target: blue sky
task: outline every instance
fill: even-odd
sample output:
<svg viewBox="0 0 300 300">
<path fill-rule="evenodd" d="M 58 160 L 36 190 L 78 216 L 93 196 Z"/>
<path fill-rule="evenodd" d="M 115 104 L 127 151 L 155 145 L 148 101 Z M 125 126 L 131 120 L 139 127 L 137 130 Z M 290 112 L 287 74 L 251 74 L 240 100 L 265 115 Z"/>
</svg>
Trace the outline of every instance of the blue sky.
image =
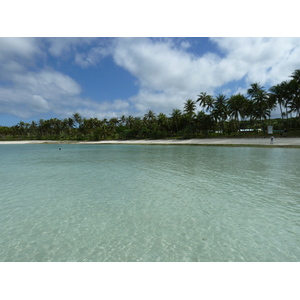
<svg viewBox="0 0 300 300">
<path fill-rule="evenodd" d="M 174 108 L 183 109 L 184 102 L 188 99 L 196 100 L 200 92 L 216 95 L 223 93 L 228 96 L 240 92 L 244 94 L 251 83 L 258 82 L 267 88 L 289 78 L 293 71 L 300 68 L 300 38 L 250 38 L 225 37 L 215 38 L 129 38 L 125 37 L 115 38 L 78 38 L 74 37 L 70 38 L 15 38 L 5 37 L 0 39 L 0 125 L 5 126 L 15 125 L 20 121 L 30 122 L 33 120 L 71 117 L 73 113 L 78 112 L 84 117 L 110 118 L 125 115 L 142 116 L 150 109 L 156 113 L 163 112 L 169 115 Z M 277 116 L 279 112 L 274 112 L 272 116 Z"/>
</svg>

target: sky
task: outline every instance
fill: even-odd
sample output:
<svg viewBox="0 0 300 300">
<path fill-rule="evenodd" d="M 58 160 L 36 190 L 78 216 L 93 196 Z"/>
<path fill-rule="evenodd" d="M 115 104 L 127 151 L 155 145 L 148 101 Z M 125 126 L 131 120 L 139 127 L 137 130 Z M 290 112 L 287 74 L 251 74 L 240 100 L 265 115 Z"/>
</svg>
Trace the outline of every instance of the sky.
<svg viewBox="0 0 300 300">
<path fill-rule="evenodd" d="M 184 102 L 188 99 L 196 100 L 202 91 L 215 96 L 223 93 L 228 97 L 237 93 L 245 94 L 251 83 L 257 82 L 267 88 L 289 78 L 293 71 L 300 68 L 300 38 L 231 37 L 210 38 L 202 37 L 189 38 L 163 37 L 150 38 L 146 37 L 110 37 L 75 37 L 65 38 L 61 37 L 31 38 L 1 37 L 0 42 L 0 126 L 13 126 L 21 120 L 27 122 L 34 120 L 54 118 L 68 118 L 77 112 L 86 118 L 96 117 L 100 119 L 125 116 L 143 116 L 149 109 L 157 113 L 163 112 L 169 116 L 173 109 L 183 109 Z M 277 110 L 272 116 L 276 118 Z M 197 111 L 202 109 L 197 105 Z"/>
<path fill-rule="evenodd" d="M 245 93 L 251 83 L 259 82 L 266 88 L 287 79 L 294 70 L 300 68 L 299 14 L 296 0 L 287 0 L 283 3 L 258 0 L 247 1 L 227 0 L 196 1 L 190 0 L 173 2 L 157 0 L 68 1 L 9 0 L 1 3 L 0 34 L 0 126 L 12 126 L 21 121 L 29 122 L 43 118 L 66 118 L 79 111 L 84 117 L 107 118 L 129 114 L 142 116 L 148 109 L 169 114 L 175 108 L 182 109 L 186 99 L 196 99 L 200 91 L 212 94 L 224 93 L 228 96 L 237 92 Z M 185 297 L 194 298 L 200 292 L 210 298 L 217 293 L 220 299 L 230 295 L 230 299 L 240 299 L 245 290 L 254 298 L 265 298 L 297 295 L 295 278 L 298 271 L 297 265 L 275 265 L 253 264 L 229 266 L 215 264 L 201 265 L 194 263 L 163 267 L 150 264 L 135 265 L 138 270 L 131 265 L 109 265 L 102 275 L 104 265 L 96 269 L 89 263 L 89 271 L 81 265 L 69 270 L 70 266 L 56 266 L 35 265 L 36 270 L 32 271 L 33 266 L 5 265 L 5 276 L 4 293 L 11 296 L 13 290 L 22 296 L 27 292 L 34 299 L 40 299 L 46 289 L 50 293 L 72 295 L 74 299 L 91 291 L 99 295 L 99 277 L 105 284 L 100 287 L 110 299 L 116 291 L 121 298 L 128 294 L 133 299 L 145 298 L 144 290 L 151 291 L 154 299 L 162 295 L 176 299 Z M 62 288 L 61 281 L 54 281 L 58 274 L 63 274 L 65 292 Z M 157 274 L 163 274 L 162 282 L 155 281 Z M 20 289 L 14 289 L 16 282 L 20 285 Z M 32 290 L 32 282 L 39 282 Z M 199 279 L 203 283 L 199 289 Z M 79 283 L 74 289 L 74 281 Z M 132 282 L 136 283 L 133 290 Z M 216 284 L 221 288 L 215 289 Z"/>
</svg>

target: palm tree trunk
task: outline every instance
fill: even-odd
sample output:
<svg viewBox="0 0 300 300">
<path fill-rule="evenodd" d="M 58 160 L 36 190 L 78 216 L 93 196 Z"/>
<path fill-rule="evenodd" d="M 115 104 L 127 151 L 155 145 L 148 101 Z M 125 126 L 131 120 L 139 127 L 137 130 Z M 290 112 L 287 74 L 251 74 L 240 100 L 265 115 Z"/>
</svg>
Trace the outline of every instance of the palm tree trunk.
<svg viewBox="0 0 300 300">
<path fill-rule="evenodd" d="M 279 103 L 279 104 L 281 115 L 282 121 L 283 119 L 283 115 L 281 103 Z"/>
</svg>

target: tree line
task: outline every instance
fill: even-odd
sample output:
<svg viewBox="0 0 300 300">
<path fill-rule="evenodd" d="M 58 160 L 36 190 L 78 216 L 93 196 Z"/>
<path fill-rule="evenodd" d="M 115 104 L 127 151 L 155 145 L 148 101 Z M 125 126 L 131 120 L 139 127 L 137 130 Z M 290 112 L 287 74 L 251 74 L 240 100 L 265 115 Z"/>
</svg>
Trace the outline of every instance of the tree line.
<svg viewBox="0 0 300 300">
<path fill-rule="evenodd" d="M 74 113 L 71 117 L 63 119 L 53 118 L 47 120 L 41 119 L 37 122 L 26 123 L 21 121 L 16 125 L 10 127 L 0 126 L 0 139 L 4 140 L 13 139 L 42 139 L 65 140 L 94 140 L 117 139 L 137 139 L 178 138 L 208 137 L 217 132 L 224 135 L 239 133 L 244 129 L 250 128 L 256 130 L 261 127 L 264 132 L 267 124 L 272 125 L 280 130 L 300 127 L 300 68 L 291 73 L 290 79 L 273 86 L 267 90 L 258 83 L 251 84 L 245 96 L 239 93 L 228 98 L 223 93 L 215 97 L 204 92 L 200 92 L 196 101 L 188 99 L 184 102 L 183 110 L 173 109 L 169 116 L 163 113 L 156 114 L 151 109 L 142 117 L 124 116 L 108 119 L 84 118 L 78 113 Z M 270 119 L 272 111 L 278 107 L 280 108 L 281 118 L 274 120 Z M 197 104 L 201 107 L 201 111 L 196 112 Z"/>
</svg>

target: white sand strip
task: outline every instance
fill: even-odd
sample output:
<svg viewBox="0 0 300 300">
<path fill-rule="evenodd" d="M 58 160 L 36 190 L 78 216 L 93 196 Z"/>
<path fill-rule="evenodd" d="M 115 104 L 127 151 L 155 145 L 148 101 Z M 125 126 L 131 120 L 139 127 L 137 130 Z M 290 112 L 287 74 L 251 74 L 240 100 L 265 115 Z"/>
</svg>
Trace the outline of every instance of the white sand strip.
<svg viewBox="0 0 300 300">
<path fill-rule="evenodd" d="M 114 140 L 108 141 L 86 142 L 79 142 L 79 144 L 147 144 L 178 145 L 182 144 L 183 145 L 257 145 L 261 146 L 270 145 L 270 138 L 235 138 L 237 139 L 232 138 L 228 138 L 218 139 L 214 138 L 210 139 L 199 139 L 165 140 L 130 140 L 118 141 Z M 273 146 L 300 146 L 300 138 L 276 138 L 273 142 Z"/>
<path fill-rule="evenodd" d="M 51 143 L 55 143 L 58 141 L 54 141 L 40 140 L 28 140 L 24 141 L 0 141 L 0 145 L 11 144 L 38 144 L 49 143 L 47 142 Z"/>
<path fill-rule="evenodd" d="M 13 144 L 42 144 L 46 143 L 53 144 L 137 144 L 144 145 L 142 144 L 151 145 L 151 144 L 155 145 L 159 144 L 164 145 L 213 145 L 252 145 L 265 146 L 270 145 L 270 138 L 210 138 L 212 139 L 207 138 L 205 139 L 184 139 L 180 140 L 176 139 L 172 140 L 166 140 L 162 139 L 158 140 L 118 140 L 96 141 L 84 141 L 86 142 L 78 141 L 64 141 L 42 140 L 15 141 L 0 141 L 0 145 Z M 300 146 L 300 138 L 275 138 L 272 146 Z"/>
</svg>

